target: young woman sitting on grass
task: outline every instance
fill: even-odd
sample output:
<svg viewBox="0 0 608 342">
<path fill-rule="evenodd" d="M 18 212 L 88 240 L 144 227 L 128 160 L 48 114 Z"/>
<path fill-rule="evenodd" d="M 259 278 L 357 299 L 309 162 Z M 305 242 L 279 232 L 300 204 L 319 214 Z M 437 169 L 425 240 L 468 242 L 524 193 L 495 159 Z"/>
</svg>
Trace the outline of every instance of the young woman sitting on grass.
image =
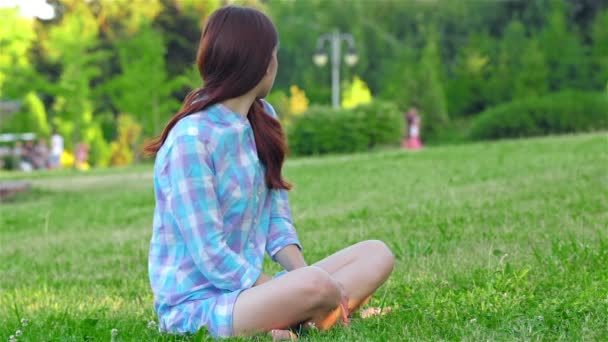
<svg viewBox="0 0 608 342">
<path fill-rule="evenodd" d="M 348 316 L 362 306 L 391 273 L 395 258 L 381 241 L 366 241 L 353 245 L 309 266 L 301 254 L 301 246 L 292 222 L 287 193 L 291 186 L 282 176 L 282 166 L 286 152 L 286 143 L 283 131 L 272 106 L 262 100 L 272 88 L 277 70 L 277 31 L 269 19 L 258 10 L 241 7 L 225 7 L 212 14 L 202 33 L 196 62 L 205 85 L 186 96 L 181 110 L 170 120 L 160 136 L 145 145 L 147 153 L 156 156 L 154 181 L 156 204 L 149 256 L 149 273 L 160 330 L 172 333 L 195 332 L 205 326 L 214 337 L 245 336 L 271 331 L 275 337 L 294 337 L 288 328 L 298 326 L 328 329 L 339 321 L 348 322 Z M 274 278 L 261 272 L 265 252 L 286 270 Z M 379 313 L 372 308 L 367 314 Z"/>
</svg>

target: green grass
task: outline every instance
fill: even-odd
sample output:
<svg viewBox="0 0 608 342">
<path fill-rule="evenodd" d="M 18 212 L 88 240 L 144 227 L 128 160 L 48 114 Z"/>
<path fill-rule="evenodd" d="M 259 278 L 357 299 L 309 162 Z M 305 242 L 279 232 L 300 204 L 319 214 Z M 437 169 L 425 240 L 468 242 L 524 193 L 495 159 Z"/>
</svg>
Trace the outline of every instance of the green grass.
<svg viewBox="0 0 608 342">
<path fill-rule="evenodd" d="M 352 327 L 303 337 L 310 341 L 485 340 L 608 340 L 608 140 L 606 133 L 432 148 L 414 154 L 397 151 L 291 160 L 285 174 L 297 185 L 291 195 L 292 208 L 307 260 L 311 263 L 341 248 L 364 239 L 382 239 L 390 245 L 398 259 L 393 275 L 377 294 L 372 304 L 393 306 L 395 312 L 381 319 L 354 320 Z M 147 254 L 154 201 L 149 166 L 113 173 L 105 169 L 70 178 L 71 172 L 31 177 L 36 189 L 0 206 L 0 340 L 6 340 L 18 329 L 24 330 L 20 341 L 109 341 L 112 328 L 118 329 L 118 341 L 170 340 L 147 327 L 148 322 L 155 319 L 147 275 Z M 20 318 L 28 318 L 29 326 L 20 328 Z M 268 272 L 278 270 L 277 266 L 267 262 Z M 207 339 L 205 333 L 199 333 L 192 340 Z"/>
</svg>

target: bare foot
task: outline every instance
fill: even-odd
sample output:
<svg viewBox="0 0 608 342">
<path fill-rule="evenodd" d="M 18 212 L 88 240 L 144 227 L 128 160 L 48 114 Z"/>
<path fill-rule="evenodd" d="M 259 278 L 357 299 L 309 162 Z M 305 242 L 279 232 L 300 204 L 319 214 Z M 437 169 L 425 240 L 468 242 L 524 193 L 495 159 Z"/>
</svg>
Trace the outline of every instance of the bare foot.
<svg viewBox="0 0 608 342">
<path fill-rule="evenodd" d="M 361 310 L 360 317 L 363 318 L 368 318 L 376 316 L 384 315 L 389 313 L 393 310 L 392 309 L 391 307 L 381 308 L 375 307 L 371 307 L 373 308 L 368 308 L 362 311 Z"/>
<path fill-rule="evenodd" d="M 270 335 L 272 336 L 273 342 L 278 341 L 290 340 L 291 341 L 297 341 L 297 335 L 290 331 L 291 330 L 286 330 L 274 329 L 270 331 Z"/>
</svg>

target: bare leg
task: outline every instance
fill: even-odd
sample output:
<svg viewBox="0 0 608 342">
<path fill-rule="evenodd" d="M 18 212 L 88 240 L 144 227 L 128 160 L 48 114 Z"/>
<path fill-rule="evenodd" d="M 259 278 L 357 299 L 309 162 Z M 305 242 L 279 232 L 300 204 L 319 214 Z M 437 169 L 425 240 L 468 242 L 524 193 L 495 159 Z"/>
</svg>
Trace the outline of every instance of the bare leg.
<svg viewBox="0 0 608 342">
<path fill-rule="evenodd" d="M 310 321 L 315 323 L 316 327 L 322 330 L 328 329 L 338 321 L 342 313 L 339 306 L 341 298 L 340 286 L 344 287 L 349 297 L 348 310 L 356 310 L 368 300 L 376 289 L 389 277 L 394 264 L 394 257 L 386 245 L 382 241 L 370 240 L 353 245 L 322 260 L 312 266 L 295 270 L 273 280 L 242 292 L 236 301 L 233 313 L 233 335 L 243 336 L 285 328 L 303 322 Z"/>
<path fill-rule="evenodd" d="M 313 267 L 305 267 L 288 273 L 276 279 L 242 292 L 237 299 L 233 312 L 233 334 L 239 336 L 251 335 L 276 329 L 284 329 L 289 326 L 305 321 L 319 321 L 326 317 L 339 305 L 341 296 L 339 286 L 324 270 Z"/>
<path fill-rule="evenodd" d="M 383 242 L 376 240 L 369 240 L 358 243 L 329 256 L 313 265 L 319 267 L 325 270 L 337 281 L 344 286 L 349 298 L 349 311 L 353 312 L 357 310 L 369 300 L 376 289 L 382 285 L 391 273 L 393 268 L 395 259 L 388 247 Z"/>
</svg>

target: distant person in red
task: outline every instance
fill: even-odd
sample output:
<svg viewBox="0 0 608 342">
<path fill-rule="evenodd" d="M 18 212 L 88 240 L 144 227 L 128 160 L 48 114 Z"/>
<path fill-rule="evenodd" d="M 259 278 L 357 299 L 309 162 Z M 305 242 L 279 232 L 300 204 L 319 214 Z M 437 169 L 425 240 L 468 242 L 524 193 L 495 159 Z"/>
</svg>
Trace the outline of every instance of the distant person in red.
<svg viewBox="0 0 608 342">
<path fill-rule="evenodd" d="M 85 170 L 88 168 L 86 162 L 87 164 L 88 156 L 88 145 L 85 143 L 80 143 L 76 146 L 75 157 L 75 166 L 76 168 L 81 170 Z"/>
<path fill-rule="evenodd" d="M 405 113 L 405 120 L 407 124 L 407 136 L 403 139 L 402 143 L 402 147 L 406 149 L 412 150 L 416 150 L 421 149 L 423 145 L 420 139 L 420 133 L 421 119 L 416 108 L 414 107 Z"/>
</svg>

